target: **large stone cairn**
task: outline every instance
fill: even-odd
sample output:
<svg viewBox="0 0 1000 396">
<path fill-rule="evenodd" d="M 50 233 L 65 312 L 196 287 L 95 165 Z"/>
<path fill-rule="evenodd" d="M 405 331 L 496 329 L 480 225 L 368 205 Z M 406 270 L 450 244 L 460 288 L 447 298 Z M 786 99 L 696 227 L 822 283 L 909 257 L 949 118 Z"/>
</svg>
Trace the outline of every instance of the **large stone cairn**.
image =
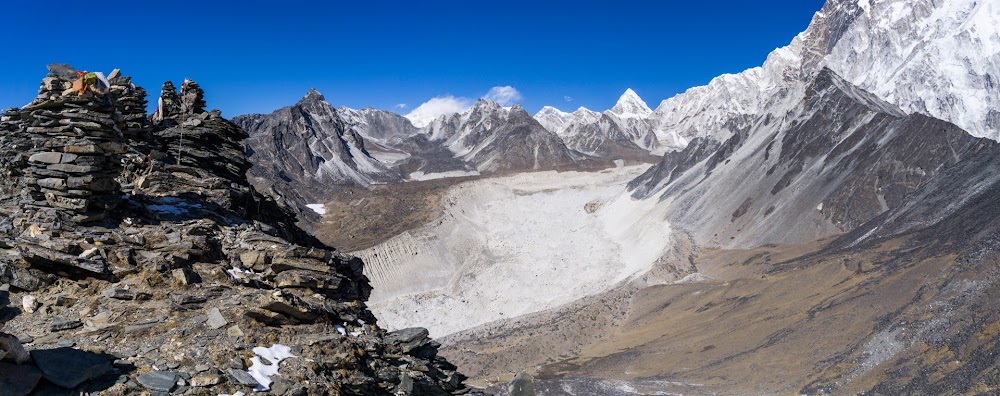
<svg viewBox="0 0 1000 396">
<path fill-rule="evenodd" d="M 165 121 L 180 114 L 180 98 L 177 93 L 176 87 L 169 80 L 162 85 L 161 93 L 157 105 L 157 109 L 152 118 L 154 124 L 160 125 Z"/>
<path fill-rule="evenodd" d="M 181 104 L 181 112 L 187 114 L 196 114 L 203 113 L 206 106 L 206 103 L 204 99 L 204 92 L 200 87 L 198 83 L 189 79 L 183 83 L 180 96 Z"/>
<path fill-rule="evenodd" d="M 149 132 L 153 129 L 146 112 L 147 102 L 146 98 L 147 94 L 146 90 L 140 86 L 134 85 L 131 81 L 131 77 L 125 76 L 120 76 L 117 72 L 113 72 L 109 79 L 110 85 L 110 92 L 115 108 L 118 113 L 120 124 L 125 134 L 133 136 L 137 134 Z"/>
<path fill-rule="evenodd" d="M 28 153 L 23 210 L 36 212 L 38 216 L 50 221 L 84 223 L 103 219 L 116 204 L 119 198 L 115 191 L 118 187 L 114 179 L 119 174 L 119 163 L 111 156 L 123 153 L 121 131 L 116 122 L 115 108 L 111 104 L 110 97 L 97 95 L 90 92 L 80 95 L 75 93 L 63 94 L 69 81 L 51 72 L 42 83 L 38 97 L 23 109 L 21 116 L 26 135 L 37 143 Z"/>
</svg>

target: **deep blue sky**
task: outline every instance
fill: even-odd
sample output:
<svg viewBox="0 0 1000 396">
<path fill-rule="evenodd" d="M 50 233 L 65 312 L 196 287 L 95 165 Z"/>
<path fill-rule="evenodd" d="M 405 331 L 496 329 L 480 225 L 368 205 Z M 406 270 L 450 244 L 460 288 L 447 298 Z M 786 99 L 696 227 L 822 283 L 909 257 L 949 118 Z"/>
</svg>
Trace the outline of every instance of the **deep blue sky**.
<svg viewBox="0 0 1000 396">
<path fill-rule="evenodd" d="M 481 97 L 493 86 L 511 85 L 521 92 L 524 106 L 533 113 L 546 103 L 569 111 L 582 105 L 595 110 L 609 109 L 626 88 L 631 87 L 652 106 L 685 89 L 707 83 L 712 77 L 760 65 L 771 50 L 784 45 L 807 26 L 813 14 L 822 7 L 822 0 L 696 1 L 519 1 L 413 1 L 241 2 L 193 1 L 81 2 L 16 0 L 4 3 L 4 21 L 0 25 L 4 55 L 0 67 L 0 107 L 22 106 L 33 98 L 50 62 L 70 63 L 78 68 L 108 72 L 116 66 L 148 90 L 153 103 L 163 81 L 192 77 L 205 88 L 209 107 L 222 109 L 226 116 L 270 111 L 297 101 L 312 86 L 322 91 L 330 103 L 358 108 L 372 106 L 404 113 L 435 96 Z M 400 102 L 409 105 L 405 110 L 393 109 Z"/>
</svg>

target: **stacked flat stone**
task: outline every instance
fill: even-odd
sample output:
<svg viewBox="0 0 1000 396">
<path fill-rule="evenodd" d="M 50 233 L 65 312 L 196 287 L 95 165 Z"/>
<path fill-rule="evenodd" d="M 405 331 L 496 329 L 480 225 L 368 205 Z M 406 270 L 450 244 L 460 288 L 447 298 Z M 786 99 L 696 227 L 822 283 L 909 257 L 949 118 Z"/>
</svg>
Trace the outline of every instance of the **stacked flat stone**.
<svg viewBox="0 0 1000 396">
<path fill-rule="evenodd" d="M 198 83 L 192 80 L 186 80 L 182 87 L 180 96 L 181 104 L 181 112 L 187 114 L 198 114 L 205 111 L 206 103 L 204 99 L 204 91 L 200 87 Z"/>
<path fill-rule="evenodd" d="M 191 191 L 199 193 L 215 203 L 225 207 L 243 208 L 246 202 L 252 201 L 251 187 L 245 175 L 251 166 L 245 155 L 242 141 L 248 137 L 243 129 L 222 117 L 218 111 L 205 112 L 204 91 L 193 80 L 187 80 L 183 88 L 178 112 L 162 121 L 159 128 L 153 132 L 154 150 L 165 155 L 161 162 L 166 172 L 152 172 L 137 183 L 124 182 L 138 187 L 134 192 L 149 195 L 166 195 L 173 191 Z M 164 84 L 164 93 L 173 85 Z"/>
<path fill-rule="evenodd" d="M 12 129 L 8 129 L 9 127 L 20 123 L 20 109 L 16 108 L 8 108 L 3 114 L 0 118 L 0 131 L 12 131 Z"/>
<path fill-rule="evenodd" d="M 119 174 L 120 162 L 111 156 L 123 153 L 122 136 L 115 119 L 115 110 L 108 96 L 98 96 L 89 92 L 82 95 L 74 93 L 62 94 L 69 82 L 51 72 L 42 83 L 38 97 L 21 111 L 24 133 L 37 144 L 27 152 L 27 168 L 24 172 L 25 189 L 22 204 L 23 210 L 32 211 L 46 219 L 61 222 L 84 223 L 103 219 L 119 200 L 118 185 L 114 178 Z"/>
<path fill-rule="evenodd" d="M 3 154 L 3 158 L 0 158 L 0 168 L 3 176 L 9 178 L 23 166 L 14 166 L 14 164 L 23 163 L 25 159 L 22 153 L 29 149 L 32 143 L 30 138 L 24 132 L 25 126 L 21 119 L 21 111 L 16 108 L 12 108 L 5 111 L 0 118 L 0 154 Z"/>
<path fill-rule="evenodd" d="M 32 141 L 23 134 L 24 125 L 21 121 L 21 113 L 19 109 L 13 108 L 7 110 L 0 118 L 0 248 L 7 248 L 11 246 L 10 241 L 16 236 L 12 218 L 20 213 L 20 195 L 23 185 L 20 181 L 27 160 L 23 153 L 32 148 Z"/>
<path fill-rule="evenodd" d="M 131 81 L 131 77 L 125 76 L 117 76 L 109 79 L 111 86 L 110 88 L 115 108 L 118 112 L 123 131 L 126 135 L 135 135 L 141 133 L 146 133 L 152 130 L 152 126 L 147 117 L 146 111 L 147 103 L 147 94 L 144 88 L 134 85 Z"/>
<path fill-rule="evenodd" d="M 160 125 L 178 115 L 181 113 L 181 102 L 176 89 L 172 82 L 168 81 L 162 84 L 161 93 L 158 102 L 158 107 L 153 116 L 154 124 Z"/>
</svg>

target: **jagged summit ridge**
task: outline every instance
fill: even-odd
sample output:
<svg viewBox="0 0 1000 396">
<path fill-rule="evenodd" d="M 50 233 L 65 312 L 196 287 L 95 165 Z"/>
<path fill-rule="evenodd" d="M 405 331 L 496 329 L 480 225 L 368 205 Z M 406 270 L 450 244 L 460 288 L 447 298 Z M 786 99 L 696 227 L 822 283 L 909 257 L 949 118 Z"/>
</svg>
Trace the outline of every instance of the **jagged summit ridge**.
<svg viewBox="0 0 1000 396">
<path fill-rule="evenodd" d="M 1000 113 L 996 110 L 1000 95 L 995 87 L 1000 71 L 1000 37 L 996 27 L 1000 17 L 1000 7 L 989 2 L 966 0 L 944 2 L 895 0 L 871 2 L 851 0 L 829 0 L 813 18 L 809 27 L 794 38 L 790 44 L 771 53 L 763 65 L 740 73 L 720 76 L 705 86 L 693 88 L 661 103 L 650 118 L 661 141 L 671 133 L 687 139 L 705 136 L 721 141 L 737 131 L 744 117 L 771 114 L 779 116 L 795 103 L 805 85 L 825 66 L 852 84 L 910 113 L 923 113 L 955 123 L 975 136 L 1000 139 Z"/>
<path fill-rule="evenodd" d="M 305 95 L 301 98 L 299 102 L 300 104 L 304 103 L 313 102 L 326 102 L 325 96 L 321 93 L 315 88 L 310 88 Z"/>
<path fill-rule="evenodd" d="M 313 216 L 305 205 L 322 201 L 327 185 L 358 185 L 362 186 L 401 180 L 400 174 L 372 156 L 368 150 L 365 139 L 354 129 L 348 127 L 341 115 L 317 90 L 312 89 L 295 105 L 280 109 L 268 115 L 252 115 L 236 117 L 233 121 L 249 131 L 250 136 L 246 143 L 251 160 L 258 165 L 251 169 L 250 178 L 259 188 L 299 211 L 303 216 Z"/>
</svg>

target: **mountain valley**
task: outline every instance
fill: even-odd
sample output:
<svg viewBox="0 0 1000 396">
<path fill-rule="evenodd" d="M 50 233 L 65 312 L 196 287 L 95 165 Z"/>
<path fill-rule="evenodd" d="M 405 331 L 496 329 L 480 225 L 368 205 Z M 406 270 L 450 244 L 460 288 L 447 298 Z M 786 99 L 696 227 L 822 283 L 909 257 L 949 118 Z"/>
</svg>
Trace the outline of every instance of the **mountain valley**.
<svg viewBox="0 0 1000 396">
<path fill-rule="evenodd" d="M 454 108 L 439 114 L 334 106 L 342 99 L 310 89 L 296 102 L 271 112 L 226 118 L 208 106 L 199 82 L 164 83 L 149 116 L 146 90 L 117 70 L 106 75 L 51 63 L 34 99 L 0 117 L 0 395 L 58 394 L 329 395 L 989 395 L 1000 394 L 1000 66 L 1000 3 L 980 0 L 826 0 L 802 32 L 768 55 L 759 67 L 722 75 L 651 106 L 630 87 L 607 110 L 543 108 L 531 115 L 511 85 L 477 99 L 446 97 Z"/>
<path fill-rule="evenodd" d="M 434 168 L 443 177 L 430 184 L 411 168 L 400 172 L 407 181 L 354 190 L 326 206 L 342 214 L 384 196 L 375 210 L 394 220 L 389 233 L 361 239 L 352 254 L 363 257 L 374 286 L 371 307 L 389 329 L 420 325 L 442 340 L 443 354 L 459 364 L 476 384 L 505 395 L 508 383 L 528 375 L 541 394 L 655 394 L 660 391 L 687 394 L 977 394 L 993 392 L 996 364 L 981 358 L 996 346 L 988 334 L 993 319 L 987 296 L 996 292 L 995 213 L 988 204 L 999 170 L 992 159 L 997 146 L 992 110 L 968 104 L 963 109 L 940 102 L 945 96 L 961 102 L 996 103 L 990 82 L 1000 71 L 994 47 L 1000 37 L 983 24 L 998 17 L 995 5 L 972 2 L 897 4 L 829 0 L 791 45 L 775 50 L 761 67 L 721 77 L 650 107 L 629 89 L 612 109 L 600 113 L 582 107 L 571 113 L 547 106 L 526 122 L 510 118 L 519 111 L 481 100 L 466 112 L 442 117 L 397 137 L 391 147 L 417 158 L 414 141 L 446 148 L 420 160 L 424 167 L 447 158 L 451 165 Z M 952 69 L 926 66 L 952 48 L 981 48 L 987 56 L 958 55 L 974 68 L 967 80 Z M 335 214 L 313 228 L 322 238 L 333 238 L 346 223 Z M 498 140 L 523 142 L 535 152 L 530 162 L 514 147 L 491 148 Z M 532 125 L 531 137 L 506 135 L 525 122 Z M 956 27 L 962 34 L 947 35 L 930 20 Z M 977 216 L 976 227 L 955 228 L 965 216 Z M 917 93 L 914 80 L 928 82 Z M 904 42 L 919 36 L 920 47 Z M 555 134 L 565 145 L 549 143 Z M 962 334 L 981 334 L 976 342 Z"/>
</svg>

